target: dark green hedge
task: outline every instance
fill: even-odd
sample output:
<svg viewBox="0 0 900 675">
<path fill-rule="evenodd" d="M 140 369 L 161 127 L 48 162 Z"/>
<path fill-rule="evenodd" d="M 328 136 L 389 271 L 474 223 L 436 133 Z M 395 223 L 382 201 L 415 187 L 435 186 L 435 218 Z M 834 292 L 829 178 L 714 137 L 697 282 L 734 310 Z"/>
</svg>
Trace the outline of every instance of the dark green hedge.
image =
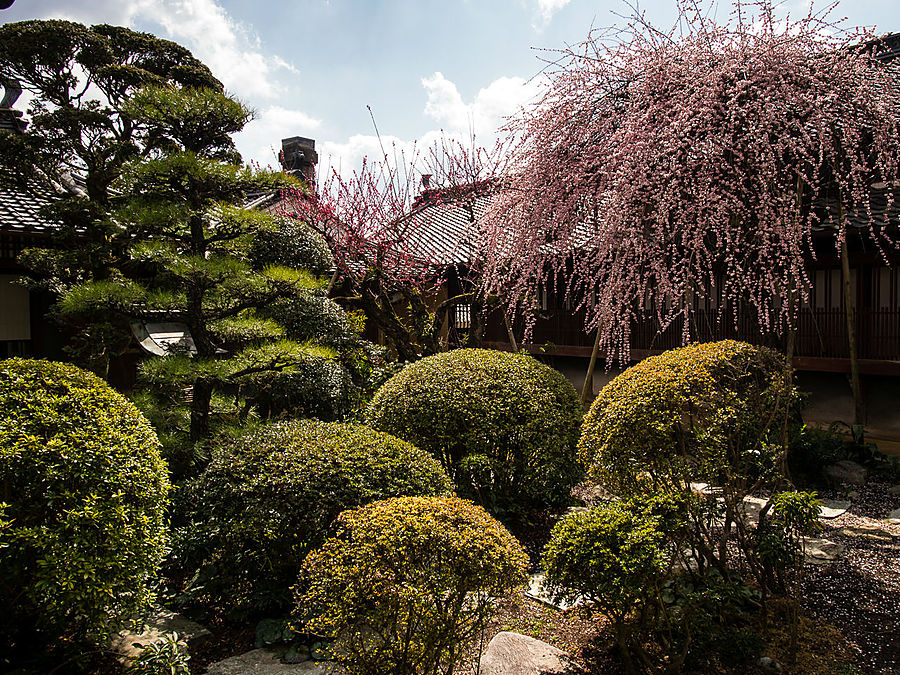
<svg viewBox="0 0 900 675">
<path fill-rule="evenodd" d="M 368 408 L 367 419 L 372 426 L 429 450 L 454 477 L 461 492 L 475 497 L 495 512 L 564 503 L 583 472 L 574 452 L 583 412 L 576 391 L 563 375 L 527 355 L 479 349 L 464 349 L 431 356 L 411 364 L 380 388 Z"/>
<path fill-rule="evenodd" d="M 101 641 L 124 620 L 150 601 L 150 588 L 166 545 L 164 518 L 168 492 L 167 469 L 159 454 L 157 439 L 148 422 L 132 404 L 97 377 L 74 366 L 53 362 L 13 359 L 0 362 L 0 549 L 0 642 L 13 650 L 60 638 Z"/>
<path fill-rule="evenodd" d="M 180 507 L 192 513 L 191 525 L 180 530 L 179 547 L 185 578 L 197 576 L 187 591 L 214 607 L 246 614 L 287 607 L 300 563 L 309 550 L 322 542 L 332 521 L 341 511 L 388 497 L 412 495 L 440 495 L 450 492 L 450 482 L 439 464 L 423 451 L 403 441 L 363 426 L 307 420 L 268 425 L 243 439 L 237 446 L 217 451 L 204 473 L 186 490 Z"/>
</svg>

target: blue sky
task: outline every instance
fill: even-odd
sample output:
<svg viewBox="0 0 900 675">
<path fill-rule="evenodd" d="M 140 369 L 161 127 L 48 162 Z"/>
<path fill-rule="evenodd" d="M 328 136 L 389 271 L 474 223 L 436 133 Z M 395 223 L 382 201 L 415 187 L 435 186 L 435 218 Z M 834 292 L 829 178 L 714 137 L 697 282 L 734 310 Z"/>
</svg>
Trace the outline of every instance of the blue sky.
<svg viewBox="0 0 900 675">
<path fill-rule="evenodd" d="M 300 135 L 315 138 L 321 155 L 347 171 L 357 166 L 363 155 L 380 153 L 367 107 L 371 105 L 383 141 L 408 149 L 415 140 L 426 146 L 442 132 L 467 138 L 471 126 L 482 141 L 489 142 L 503 119 L 535 96 L 546 51 L 583 41 L 592 25 L 599 27 L 622 22 L 615 14 L 630 14 L 630 8 L 619 0 L 135 0 L 16 0 L 10 9 L 0 11 L 0 22 L 37 18 L 66 18 L 89 23 L 114 23 L 157 34 L 183 44 L 209 65 L 230 91 L 257 110 L 257 117 L 236 139 L 245 159 L 271 165 L 282 137 Z M 844 0 L 832 16 L 847 16 L 847 25 L 876 26 L 879 33 L 900 31 L 900 0 Z M 674 18 L 673 0 L 641 1 L 640 8 L 655 23 L 668 27 Z M 804 11 L 809 3 L 787 0 L 781 10 Z"/>
</svg>

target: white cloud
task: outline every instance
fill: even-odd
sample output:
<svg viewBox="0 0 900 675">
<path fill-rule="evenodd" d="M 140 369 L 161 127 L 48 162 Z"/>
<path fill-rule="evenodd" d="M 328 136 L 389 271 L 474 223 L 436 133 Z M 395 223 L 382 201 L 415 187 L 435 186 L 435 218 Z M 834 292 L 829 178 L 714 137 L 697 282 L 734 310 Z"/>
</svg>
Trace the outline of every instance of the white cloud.
<svg viewBox="0 0 900 675">
<path fill-rule="evenodd" d="M 443 125 L 449 131 L 467 133 L 471 130 L 481 137 L 493 137 L 506 118 L 535 99 L 541 89 L 539 80 L 528 81 L 518 77 L 500 77 L 478 92 L 471 103 L 465 103 L 455 84 L 449 80 L 440 72 L 436 72 L 431 76 L 420 80 L 428 95 L 424 111 L 426 115 Z"/>
<path fill-rule="evenodd" d="M 556 13 L 568 4 L 571 0 L 537 0 L 537 10 L 543 25 L 549 23 L 555 13 Z M 535 28 L 540 28 L 540 25 L 534 25 Z"/>
<path fill-rule="evenodd" d="M 159 23 L 174 40 L 184 44 L 220 78 L 229 90 L 248 97 L 273 98 L 284 90 L 277 81 L 277 71 L 281 70 L 296 73 L 296 69 L 282 58 L 265 54 L 260 49 L 258 39 L 247 29 L 232 19 L 223 7 L 214 0 L 164 0 L 155 4 L 150 11 L 141 14 L 141 18 Z"/>
<path fill-rule="evenodd" d="M 195 56 L 205 63 L 230 91 L 249 98 L 273 99 L 287 89 L 279 81 L 279 76 L 285 73 L 297 74 L 297 69 L 283 58 L 265 53 L 255 35 L 246 27 L 234 20 L 217 0 L 94 0 L 76 3 L 69 0 L 34 0 L 21 3 L 21 10 L 16 4 L 4 13 L 3 20 L 17 20 L 21 18 L 64 18 L 89 24 L 106 23 L 131 26 L 138 24 L 155 24 L 164 28 L 165 36 L 189 48 Z"/>
</svg>

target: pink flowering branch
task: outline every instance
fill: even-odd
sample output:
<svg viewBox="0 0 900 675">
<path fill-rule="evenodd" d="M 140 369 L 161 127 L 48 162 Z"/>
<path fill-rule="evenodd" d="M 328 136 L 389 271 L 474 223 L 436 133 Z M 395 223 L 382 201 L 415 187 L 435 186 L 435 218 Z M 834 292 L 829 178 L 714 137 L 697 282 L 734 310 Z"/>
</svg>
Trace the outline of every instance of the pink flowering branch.
<svg viewBox="0 0 900 675">
<path fill-rule="evenodd" d="M 838 251 L 846 238 L 849 213 L 862 220 L 884 256 L 895 243 L 886 221 L 873 215 L 871 185 L 897 181 L 899 150 L 897 69 L 872 59 L 871 51 L 858 46 L 873 37 L 865 31 L 846 31 L 830 17 L 834 7 L 796 19 L 776 20 L 772 2 L 734 3 L 731 18 L 723 24 L 712 21 L 703 2 L 680 0 L 677 27 L 663 33 L 635 14 L 622 32 L 595 32 L 578 48 L 562 51 L 543 99 L 511 121 L 507 130 L 517 138 L 510 165 L 508 187 L 496 201 L 482 231 L 487 291 L 506 290 L 512 309 L 527 310 L 541 282 L 558 274 L 566 280 L 566 292 L 586 313 L 588 326 L 600 330 L 600 344 L 608 356 L 628 360 L 632 323 L 654 319 L 663 329 L 684 317 L 684 342 L 689 341 L 694 300 L 716 294 L 721 320 L 727 303 L 753 308 L 764 331 L 789 332 L 811 285 L 806 270 L 815 228 L 833 226 Z M 824 206 L 829 200 L 843 205 L 839 213 Z"/>
</svg>

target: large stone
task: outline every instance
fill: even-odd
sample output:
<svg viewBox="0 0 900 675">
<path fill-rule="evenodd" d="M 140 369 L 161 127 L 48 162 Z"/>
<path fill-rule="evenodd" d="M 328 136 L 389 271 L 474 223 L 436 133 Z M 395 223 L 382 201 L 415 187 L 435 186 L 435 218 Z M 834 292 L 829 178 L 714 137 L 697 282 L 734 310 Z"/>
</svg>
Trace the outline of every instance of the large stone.
<svg viewBox="0 0 900 675">
<path fill-rule="evenodd" d="M 896 509 L 888 514 L 887 519 L 892 522 L 900 523 L 900 509 Z"/>
<path fill-rule="evenodd" d="M 892 534 L 884 529 L 874 525 L 861 524 L 857 525 L 847 526 L 840 530 L 840 534 L 848 537 L 868 539 L 873 541 L 890 542 L 893 538 Z"/>
<path fill-rule="evenodd" d="M 840 483 L 854 485 L 861 485 L 865 484 L 868 474 L 868 470 L 864 467 L 850 460 L 842 460 L 836 463 L 826 466 L 824 470 L 825 474 L 835 482 Z"/>
<path fill-rule="evenodd" d="M 900 484 L 891 487 L 887 489 L 888 494 L 892 495 L 893 496 L 900 496 Z"/>
<path fill-rule="evenodd" d="M 144 621 L 140 631 L 122 631 L 113 638 L 111 648 L 125 660 L 135 659 L 140 653 L 141 647 L 160 641 L 166 634 L 177 633 L 180 640 L 185 641 L 189 652 L 203 644 L 211 635 L 209 630 L 195 622 L 167 609 L 156 606 Z"/>
<path fill-rule="evenodd" d="M 525 591 L 525 595 L 532 599 L 557 609 L 564 610 L 583 604 L 584 600 L 579 597 L 572 603 L 565 601 L 555 601 L 545 586 L 545 578 L 543 574 L 534 574 L 529 579 L 529 584 Z"/>
<path fill-rule="evenodd" d="M 347 675 L 346 670 L 330 662 L 321 661 L 317 662 L 309 661 L 291 664 L 283 663 L 279 658 L 277 652 L 265 649 L 257 649 L 247 653 L 217 662 L 210 665 L 207 671 L 207 675 Z"/>
<path fill-rule="evenodd" d="M 827 519 L 834 519 L 846 513 L 849 509 L 851 502 L 846 500 L 821 499 L 820 518 Z"/>
<path fill-rule="evenodd" d="M 806 560 L 815 564 L 829 564 L 837 560 L 842 554 L 845 548 L 844 545 L 823 538 L 803 537 L 803 543 Z"/>
<path fill-rule="evenodd" d="M 494 637 L 480 658 L 479 675 L 559 675 L 582 672 L 564 652 L 546 643 L 531 637 L 511 632 L 501 632 Z"/>
</svg>

